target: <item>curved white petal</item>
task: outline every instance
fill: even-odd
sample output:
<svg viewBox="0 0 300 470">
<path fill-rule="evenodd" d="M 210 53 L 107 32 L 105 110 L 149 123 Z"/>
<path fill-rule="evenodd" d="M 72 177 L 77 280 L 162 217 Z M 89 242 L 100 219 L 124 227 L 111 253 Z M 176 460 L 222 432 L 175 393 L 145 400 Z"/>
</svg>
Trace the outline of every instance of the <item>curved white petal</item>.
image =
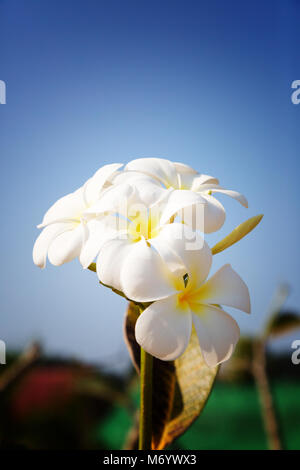
<svg viewBox="0 0 300 470">
<path fill-rule="evenodd" d="M 118 213 L 127 216 L 128 210 L 128 205 L 134 191 L 134 188 L 129 184 L 125 183 L 117 186 L 112 186 L 106 190 L 97 202 L 96 202 L 83 213 L 88 214 L 101 214 L 105 212 L 109 212 Z"/>
<path fill-rule="evenodd" d="M 206 204 L 201 206 L 204 211 L 204 217 L 202 220 L 203 227 L 202 230 L 198 224 L 198 229 L 207 233 L 212 233 L 220 229 L 223 225 L 225 221 L 226 216 L 224 207 L 218 200 L 211 196 L 206 194 L 202 194 L 203 198 L 206 200 Z M 201 225 L 201 217 L 198 216 L 198 219 Z"/>
<path fill-rule="evenodd" d="M 130 251 L 134 249 L 134 244 L 128 236 L 123 239 L 116 238 L 105 243 L 101 248 L 97 260 L 97 273 L 101 282 L 120 291 L 124 291 L 121 282 L 121 269 Z"/>
<path fill-rule="evenodd" d="M 149 239 L 149 243 L 155 248 L 174 276 L 175 283 L 179 285 L 178 290 L 180 290 L 184 288 L 183 276 L 187 273 L 187 268 L 180 256 L 181 254 L 178 249 L 185 250 L 182 241 L 184 234 L 184 227 L 182 224 L 175 223 L 164 226 L 161 230 L 158 235 L 154 238 Z"/>
<path fill-rule="evenodd" d="M 156 184 L 149 179 L 144 179 L 142 178 L 130 183 L 125 182 L 107 189 L 97 202 L 85 211 L 84 214 L 95 214 L 99 215 L 105 212 L 116 213 L 130 220 L 134 220 L 138 217 L 148 218 L 149 209 L 154 207 L 153 211 L 159 216 L 161 215 L 161 210 L 160 208 L 164 200 L 168 197 L 169 191 Z"/>
<path fill-rule="evenodd" d="M 146 176 L 130 180 L 130 184 L 135 190 L 134 195 L 135 193 L 135 198 L 130 201 L 131 204 L 144 204 L 146 209 L 152 207 L 168 195 L 168 191 L 153 179 Z"/>
<path fill-rule="evenodd" d="M 84 196 L 86 201 L 87 205 L 89 205 L 97 201 L 100 195 L 101 191 L 107 180 L 118 170 L 124 165 L 120 163 L 116 163 L 114 164 L 108 164 L 100 168 L 87 182 L 84 188 L 85 192 Z"/>
<path fill-rule="evenodd" d="M 121 289 L 128 298 L 140 302 L 148 302 L 162 299 L 176 293 L 177 291 L 172 282 L 172 276 L 166 264 L 157 252 L 143 240 L 133 244 L 133 247 L 122 261 L 120 268 L 120 277 Z M 118 263 L 118 259 L 114 262 Z"/>
<path fill-rule="evenodd" d="M 203 184 L 218 184 L 219 182 L 220 181 L 216 178 L 208 175 L 202 174 L 200 174 L 194 177 L 191 189 L 194 191 L 201 191 L 201 188 Z"/>
<path fill-rule="evenodd" d="M 178 308 L 177 303 L 177 296 L 171 296 L 169 298 L 155 302 L 148 307 L 144 311 L 139 317 L 136 323 L 135 332 L 136 339 L 140 346 L 153 356 L 166 361 L 174 360 L 184 352 L 189 342 L 191 333 L 192 323 L 192 316 L 189 309 L 183 310 Z"/>
<path fill-rule="evenodd" d="M 71 261 L 79 255 L 82 247 L 84 237 L 84 233 L 82 224 L 79 224 L 75 229 L 66 231 L 55 238 L 51 243 L 49 247 L 48 254 L 48 259 L 53 265 L 58 266 Z"/>
<path fill-rule="evenodd" d="M 181 173 L 183 174 L 178 174 L 179 185 L 179 189 L 184 190 L 191 190 L 195 176 L 195 175 L 188 173 Z"/>
<path fill-rule="evenodd" d="M 176 168 L 178 179 L 179 189 L 185 190 L 189 190 L 192 188 L 193 182 L 198 172 L 192 168 L 182 163 L 174 163 L 175 168 Z"/>
<path fill-rule="evenodd" d="M 245 196 L 240 193 L 236 191 L 224 189 L 218 185 L 208 184 L 203 184 L 199 189 L 199 193 L 204 192 L 219 193 L 227 195 L 232 198 L 237 200 L 242 205 L 247 208 L 248 208 L 248 202 Z"/>
<path fill-rule="evenodd" d="M 188 190 L 174 190 L 168 197 L 165 207 L 162 212 L 161 220 L 161 224 L 167 223 L 174 215 L 178 214 L 185 224 L 189 225 L 195 230 L 199 230 L 205 233 L 211 233 L 220 229 L 224 223 L 225 219 L 225 211 L 223 205 L 213 197 L 204 193 L 198 193 Z"/>
<path fill-rule="evenodd" d="M 57 236 L 66 231 L 70 229 L 70 224 L 64 223 L 59 223 L 51 225 L 44 228 L 36 240 L 33 249 L 33 258 L 34 264 L 41 268 L 45 268 L 48 249 L 51 243 Z"/>
<path fill-rule="evenodd" d="M 175 162 L 172 164 L 174 164 L 176 171 L 180 174 L 188 174 L 197 175 L 198 173 L 197 171 L 188 165 L 184 164 L 180 162 Z"/>
<path fill-rule="evenodd" d="M 196 205 L 198 206 L 206 204 L 206 199 L 199 194 L 192 191 L 186 190 L 173 190 L 170 194 L 166 202 L 165 208 L 163 209 L 161 219 L 161 223 L 162 225 L 166 223 L 175 215 L 184 209 L 185 209 L 184 213 L 189 215 L 189 209 Z"/>
<path fill-rule="evenodd" d="M 244 281 L 241 278 L 232 268 L 228 263 L 222 267 L 204 284 L 199 288 L 195 294 L 198 303 L 220 304 L 236 308 L 249 313 L 251 309 L 250 304 L 250 298 L 248 288 Z"/>
<path fill-rule="evenodd" d="M 103 186 L 103 190 L 104 189 L 114 184 L 116 179 L 119 175 L 123 173 L 124 170 L 122 169 L 118 170 L 116 170 L 106 181 Z"/>
<path fill-rule="evenodd" d="M 156 179 L 165 185 L 167 188 L 171 186 L 171 187 L 178 188 L 178 181 L 176 169 L 174 165 L 170 160 L 159 158 L 141 158 L 130 161 L 125 167 L 125 170 L 131 170 L 141 172 L 150 176 Z"/>
<path fill-rule="evenodd" d="M 117 233 L 116 227 L 116 223 L 117 219 L 112 216 L 110 217 L 103 217 L 99 219 L 93 219 L 86 224 L 87 238 L 82 248 L 79 258 L 80 262 L 84 268 L 88 268 L 98 254 L 101 248 L 107 241 L 116 237 Z"/>
<path fill-rule="evenodd" d="M 142 179 L 150 182 L 158 186 L 158 187 L 162 187 L 161 183 L 154 178 L 146 174 L 139 171 L 129 170 L 124 170 L 119 172 L 114 176 L 113 180 L 113 184 L 116 185 L 124 183 L 133 183 Z"/>
<path fill-rule="evenodd" d="M 176 284 L 179 291 L 183 286 L 182 274 L 189 274 L 189 287 L 197 288 L 205 281 L 210 271 L 212 260 L 211 250 L 199 233 L 195 232 L 189 227 L 182 224 L 175 223 L 164 226 L 161 230 L 158 236 L 149 241 L 157 250 L 168 264 L 169 268 L 177 278 Z M 179 258 L 184 266 L 181 267 L 179 263 Z"/>
<path fill-rule="evenodd" d="M 214 189 L 213 188 L 212 193 L 222 193 L 237 200 L 242 205 L 246 208 L 248 208 L 248 202 L 245 196 L 240 193 L 236 191 L 231 190 L 219 189 Z"/>
<path fill-rule="evenodd" d="M 85 207 L 84 197 L 83 196 L 83 186 L 76 191 L 65 196 L 57 200 L 49 209 L 44 216 L 43 221 L 40 227 L 45 226 L 49 224 L 60 220 L 71 219 L 77 219 L 81 214 Z"/>
<path fill-rule="evenodd" d="M 240 335 L 240 330 L 235 320 L 223 310 L 217 307 L 209 305 L 203 305 L 198 310 L 197 314 L 193 314 L 193 321 L 198 337 L 203 357 L 209 367 L 213 367 L 220 363 L 229 359 L 233 352 Z"/>
</svg>

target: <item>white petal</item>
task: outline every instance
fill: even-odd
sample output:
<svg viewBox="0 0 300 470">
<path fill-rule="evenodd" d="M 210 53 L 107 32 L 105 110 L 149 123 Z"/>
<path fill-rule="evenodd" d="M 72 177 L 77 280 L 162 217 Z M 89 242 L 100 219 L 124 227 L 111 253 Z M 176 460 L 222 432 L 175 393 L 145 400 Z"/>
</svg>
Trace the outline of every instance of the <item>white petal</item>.
<svg viewBox="0 0 300 470">
<path fill-rule="evenodd" d="M 182 241 L 181 241 L 184 235 L 184 227 L 182 224 L 174 223 L 165 226 L 161 229 L 158 235 L 154 238 L 149 239 L 149 243 L 153 246 L 167 265 L 169 269 L 175 277 L 175 281 L 178 277 L 182 284 L 180 289 L 184 289 L 184 284 L 183 277 L 187 272 L 187 268 L 184 263 L 181 257 L 178 248 L 182 250 L 184 249 Z"/>
<path fill-rule="evenodd" d="M 86 229 L 88 233 L 87 238 L 81 251 L 79 259 L 83 267 L 83 268 L 87 268 L 93 261 L 98 254 L 101 248 L 107 241 L 116 237 L 117 233 L 116 226 L 115 227 L 116 218 L 111 216 L 110 218 L 106 217 L 103 217 L 99 219 L 93 219 L 86 224 Z"/>
<path fill-rule="evenodd" d="M 203 198 L 206 200 L 206 204 L 201 206 L 204 211 L 203 227 L 202 230 L 198 224 L 198 229 L 204 231 L 204 233 L 212 233 L 220 229 L 223 225 L 225 221 L 226 216 L 224 208 L 222 204 L 218 200 L 211 196 L 206 194 L 202 194 Z M 197 220 L 198 219 L 201 225 L 201 217 L 198 216 Z"/>
<path fill-rule="evenodd" d="M 123 291 L 123 288 L 121 284 L 121 268 L 125 261 L 127 256 L 134 247 L 134 243 L 132 242 L 130 238 L 119 239 L 115 239 L 107 242 L 101 247 L 97 260 L 97 273 L 99 278 L 101 282 L 120 291 Z"/>
<path fill-rule="evenodd" d="M 182 224 L 175 223 L 166 225 L 162 228 L 158 236 L 149 241 L 157 250 L 168 264 L 169 268 L 178 279 L 181 283 L 183 282 L 182 275 L 188 273 L 189 277 L 189 285 L 197 287 L 201 285 L 205 280 L 209 273 L 212 261 L 212 256 L 211 251 L 206 243 L 199 233 L 195 232 L 189 227 Z M 182 261 L 182 268 L 179 263 L 178 258 Z"/>
<path fill-rule="evenodd" d="M 236 308 L 249 313 L 251 309 L 250 304 L 250 298 L 248 288 L 244 281 L 241 278 L 232 268 L 229 264 L 226 264 L 215 273 L 206 283 L 201 286 L 197 292 L 197 302 L 201 303 L 218 304 L 224 305 Z"/>
<path fill-rule="evenodd" d="M 152 178 L 151 178 L 145 175 L 136 178 L 132 178 L 129 180 L 130 184 L 135 190 L 132 194 L 132 196 L 130 200 L 130 204 L 141 204 L 145 205 L 146 210 L 154 205 L 168 195 L 169 192 Z"/>
<path fill-rule="evenodd" d="M 198 193 L 188 190 L 176 190 L 171 193 L 167 200 L 166 205 L 162 212 L 161 220 L 161 224 L 164 224 L 168 222 L 172 216 L 178 214 L 185 224 L 189 225 L 195 230 L 199 230 L 205 233 L 211 233 L 220 229 L 224 223 L 225 219 L 225 211 L 223 205 L 213 197 L 204 193 Z"/>
<path fill-rule="evenodd" d="M 179 189 L 183 189 L 189 190 L 192 188 L 193 182 L 195 178 L 198 173 L 197 171 L 187 165 L 180 163 L 174 163 L 174 165 L 176 169 L 178 175 Z"/>
<path fill-rule="evenodd" d="M 130 250 L 120 266 L 120 278 L 122 290 L 128 298 L 140 302 L 148 302 L 162 299 L 176 293 L 176 289 L 172 283 L 171 274 L 167 266 L 158 253 L 143 240 L 135 243 L 132 249 Z M 118 259 L 114 262 L 118 263 Z"/>
<path fill-rule="evenodd" d="M 157 185 L 158 187 L 162 187 L 161 183 L 157 181 L 157 180 L 150 176 L 138 171 L 129 170 L 125 170 L 120 172 L 119 172 L 114 176 L 113 180 L 113 184 L 116 185 L 124 183 L 130 183 L 141 180 L 141 179 L 146 180 L 152 183 Z"/>
<path fill-rule="evenodd" d="M 151 181 L 149 180 L 142 179 L 135 182 L 135 186 L 138 192 L 138 201 L 146 206 L 150 208 L 156 204 L 168 195 L 168 191 L 164 188 L 156 184 L 154 180 Z"/>
<path fill-rule="evenodd" d="M 59 199 L 56 203 L 52 205 L 46 213 L 40 226 L 45 226 L 56 221 L 67 219 L 77 219 L 81 214 L 85 207 L 83 195 L 83 189 L 82 187 L 75 191 Z"/>
<path fill-rule="evenodd" d="M 188 209 L 184 210 L 185 214 L 189 213 L 189 208 L 190 208 L 196 205 L 198 206 L 206 204 L 206 199 L 199 194 L 192 191 L 186 190 L 175 190 L 171 192 L 166 202 L 166 205 L 162 213 L 161 220 L 162 225 L 166 223 L 175 215 L 183 209 Z"/>
<path fill-rule="evenodd" d="M 88 205 L 89 205 L 97 201 L 100 195 L 102 189 L 106 182 L 119 168 L 124 165 L 120 163 L 116 163 L 114 164 L 109 164 L 102 167 L 88 180 L 85 186 L 85 198 Z"/>
<path fill-rule="evenodd" d="M 179 189 L 184 190 L 191 190 L 195 176 L 196 175 L 188 173 L 184 173 L 182 174 L 178 174 L 179 185 Z"/>
<path fill-rule="evenodd" d="M 143 313 L 138 318 L 135 328 L 135 333 L 136 339 L 142 348 L 155 357 L 167 361 L 174 360 L 184 352 L 189 342 L 191 333 L 192 323 L 192 316 L 190 310 L 184 310 L 177 308 L 177 296 L 173 296 L 166 299 L 155 302 L 145 309 Z"/>
<path fill-rule="evenodd" d="M 48 249 L 52 241 L 59 235 L 65 231 L 70 229 L 70 224 L 62 223 L 58 223 L 56 224 L 50 225 L 44 228 L 38 237 L 34 245 L 33 250 L 33 260 L 35 264 L 41 268 L 45 268 Z"/>
<path fill-rule="evenodd" d="M 58 266 L 71 261 L 75 258 L 80 255 L 80 251 L 82 247 L 84 233 L 82 224 L 79 224 L 75 229 L 64 232 L 54 239 L 50 245 L 48 252 L 48 256 L 49 260 L 53 265 Z"/>
<path fill-rule="evenodd" d="M 85 214 L 101 214 L 107 212 L 118 213 L 127 216 L 128 211 L 128 207 L 129 201 L 135 189 L 130 185 L 125 183 L 117 186 L 112 186 L 105 191 L 98 201 L 85 211 Z"/>
<path fill-rule="evenodd" d="M 214 306 L 202 305 L 197 314 L 193 314 L 193 321 L 198 337 L 203 357 L 209 367 L 213 367 L 220 363 L 229 359 L 233 352 L 240 335 L 239 327 L 234 319 L 220 308 Z"/>
<path fill-rule="evenodd" d="M 176 171 L 180 174 L 190 174 L 195 175 L 199 173 L 196 170 L 189 166 L 180 162 L 174 162 L 174 164 Z"/>
<path fill-rule="evenodd" d="M 125 170 L 131 170 L 141 172 L 150 176 L 156 179 L 165 185 L 167 188 L 171 186 L 171 187 L 178 188 L 178 182 L 177 173 L 174 164 L 170 161 L 166 159 L 156 158 L 141 158 L 139 159 L 133 160 L 126 165 Z"/>
<path fill-rule="evenodd" d="M 107 180 L 103 186 L 103 189 L 108 187 L 114 184 L 115 181 L 118 176 L 123 173 L 124 170 L 116 170 Z"/>
<path fill-rule="evenodd" d="M 161 213 L 160 208 L 164 200 L 168 197 L 169 191 L 159 186 L 149 179 L 144 179 L 142 178 L 131 183 L 122 183 L 118 185 L 110 187 L 97 202 L 84 212 L 87 214 L 102 214 L 105 212 L 116 213 L 130 220 L 135 220 L 137 216 L 141 216 L 147 220 L 149 209 L 155 206 L 155 211 L 160 217 Z"/>
<path fill-rule="evenodd" d="M 199 189 L 199 192 L 206 192 L 210 191 L 212 193 L 219 193 L 227 195 L 232 198 L 237 200 L 242 205 L 247 208 L 248 208 L 248 202 L 244 195 L 236 191 L 223 189 L 223 188 L 217 185 L 204 184 L 206 185 L 202 185 Z"/>
<path fill-rule="evenodd" d="M 201 191 L 201 188 L 203 184 L 218 184 L 219 182 L 219 180 L 218 179 L 208 175 L 202 174 L 198 174 L 200 175 L 195 176 L 193 181 L 191 189 L 194 191 Z"/>
<path fill-rule="evenodd" d="M 144 240 L 137 242 L 133 242 L 128 238 L 123 240 L 117 239 L 109 241 L 102 246 L 97 261 L 97 273 L 101 282 L 123 292 L 130 299 L 143 302 L 151 301 L 167 297 L 175 293 L 176 289 L 172 286 L 170 278 L 170 273 L 158 253 L 148 246 Z"/>
</svg>

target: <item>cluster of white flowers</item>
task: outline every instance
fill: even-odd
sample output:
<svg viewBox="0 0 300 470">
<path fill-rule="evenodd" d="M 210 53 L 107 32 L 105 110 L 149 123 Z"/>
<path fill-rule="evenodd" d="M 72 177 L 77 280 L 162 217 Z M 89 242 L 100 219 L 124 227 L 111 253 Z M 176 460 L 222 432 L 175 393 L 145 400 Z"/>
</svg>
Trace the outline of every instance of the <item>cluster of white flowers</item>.
<svg viewBox="0 0 300 470">
<path fill-rule="evenodd" d="M 207 281 L 212 262 L 211 250 L 200 234 L 215 232 L 221 228 L 225 219 L 225 209 L 213 194 L 223 193 L 235 199 L 247 208 L 247 200 L 238 192 L 221 188 L 216 178 L 199 173 L 187 165 L 158 158 L 142 158 L 131 161 L 124 168 L 122 164 L 112 164 L 102 167 L 78 190 L 59 199 L 46 213 L 42 223 L 38 227 L 43 229 L 35 243 L 33 251 L 33 262 L 41 268 L 45 267 L 47 255 L 52 265 L 61 265 L 78 257 L 83 268 L 88 268 L 96 258 L 97 275 L 103 284 L 121 292 L 130 300 L 147 304 L 137 321 L 135 333 L 137 342 L 150 354 L 163 360 L 174 360 L 182 354 L 188 345 L 193 325 L 197 333 L 202 353 L 207 364 L 212 367 L 230 357 L 239 338 L 239 328 L 235 320 L 222 309 L 220 305 L 226 305 L 250 313 L 250 300 L 247 286 L 230 265 L 226 264 Z"/>
</svg>

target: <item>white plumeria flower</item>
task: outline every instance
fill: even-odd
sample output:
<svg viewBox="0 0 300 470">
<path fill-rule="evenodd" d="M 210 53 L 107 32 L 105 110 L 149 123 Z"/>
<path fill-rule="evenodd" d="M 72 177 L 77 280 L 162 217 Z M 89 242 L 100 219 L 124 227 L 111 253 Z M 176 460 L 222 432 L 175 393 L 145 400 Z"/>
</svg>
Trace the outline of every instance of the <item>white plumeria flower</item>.
<svg viewBox="0 0 300 470">
<path fill-rule="evenodd" d="M 235 271 L 227 264 L 217 271 L 210 279 L 206 280 L 210 270 L 212 261 L 212 255 L 208 246 L 204 241 L 202 249 L 196 250 L 187 250 L 185 237 L 174 237 L 174 226 L 179 224 L 175 224 L 164 227 L 159 236 L 167 243 L 171 244 L 174 251 L 182 261 L 182 265 L 171 271 L 166 268 L 169 263 L 153 265 L 150 271 L 147 257 L 143 256 L 139 259 L 138 277 L 132 261 L 137 261 L 129 254 L 123 268 L 123 278 L 127 278 L 127 288 L 130 292 L 132 299 L 140 302 L 153 301 L 141 314 L 136 323 L 135 331 L 136 339 L 142 348 L 152 355 L 162 360 L 174 360 L 184 352 L 189 342 L 193 324 L 197 333 L 203 357 L 208 366 L 212 367 L 226 360 L 230 357 L 239 338 L 239 328 L 235 320 L 218 305 L 226 305 L 250 313 L 250 300 L 247 286 Z M 106 264 L 106 271 L 111 269 Z"/>
<path fill-rule="evenodd" d="M 95 237 L 89 239 L 84 246 L 80 257 L 83 267 L 88 267 L 98 253 L 97 264 L 97 273 L 101 282 L 122 292 L 130 299 L 134 297 L 137 301 L 137 295 L 144 299 L 153 300 L 153 295 L 163 298 L 171 292 L 170 287 L 162 284 L 155 274 L 157 270 L 170 272 L 184 271 L 181 260 L 172 249 L 172 245 L 186 228 L 180 223 L 174 223 L 162 226 L 160 220 L 164 213 L 164 199 L 167 195 L 165 191 L 154 183 L 145 179 L 142 185 L 121 184 L 108 190 L 98 202 L 85 212 L 97 216 L 105 212 L 116 213 L 116 231 L 107 236 L 111 239 L 104 244 L 102 239 Z M 140 271 L 146 269 L 151 283 L 139 283 L 139 293 L 133 288 L 132 279 L 144 279 Z M 174 234 L 173 238 L 168 236 L 168 240 L 164 239 L 164 229 L 168 225 L 168 234 Z M 194 232 L 189 229 L 189 243 L 193 245 Z"/>
<path fill-rule="evenodd" d="M 91 216 L 87 219 L 84 215 L 85 211 L 98 200 L 102 192 L 109 190 L 105 188 L 109 179 L 123 164 L 110 164 L 102 167 L 79 189 L 59 199 L 46 213 L 41 224 L 37 228 L 44 228 L 36 241 L 33 250 L 33 260 L 36 265 L 42 268 L 45 268 L 47 255 L 49 260 L 52 264 L 57 266 L 70 261 L 79 256 L 85 241 L 96 230 L 99 236 L 99 225 L 104 233 L 106 229 L 106 222 L 97 220 L 96 223 Z"/>
<path fill-rule="evenodd" d="M 166 220 L 184 209 L 184 222 L 190 224 L 195 228 L 207 233 L 211 233 L 220 229 L 224 223 L 225 219 L 225 211 L 223 205 L 211 195 L 214 193 L 223 193 L 239 201 L 245 207 L 249 207 L 246 198 L 241 194 L 235 191 L 225 189 L 220 186 L 218 179 L 208 175 L 200 174 L 192 168 L 187 165 L 180 163 L 172 162 L 166 159 L 156 158 L 140 158 L 130 162 L 124 167 L 124 172 L 115 177 L 125 181 L 126 177 L 137 180 L 139 174 L 143 174 L 154 179 L 157 183 L 174 190 L 170 195 L 168 203 L 168 209 L 165 213 Z M 200 203 L 203 211 L 202 218 L 195 212 Z"/>
</svg>

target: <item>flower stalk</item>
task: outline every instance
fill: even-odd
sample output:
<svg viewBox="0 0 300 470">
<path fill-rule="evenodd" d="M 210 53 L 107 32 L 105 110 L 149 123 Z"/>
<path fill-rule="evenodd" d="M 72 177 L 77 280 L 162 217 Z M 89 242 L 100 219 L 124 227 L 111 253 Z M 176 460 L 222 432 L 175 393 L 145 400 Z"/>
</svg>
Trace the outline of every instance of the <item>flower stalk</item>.
<svg viewBox="0 0 300 470">
<path fill-rule="evenodd" d="M 140 354 L 140 413 L 139 436 L 139 450 L 151 450 L 152 432 L 152 380 L 153 360 L 153 356 L 149 354 L 141 347 Z"/>
<path fill-rule="evenodd" d="M 265 343 L 263 339 L 259 339 L 253 343 L 253 366 L 252 368 L 254 377 L 259 394 L 264 425 L 270 450 L 280 450 L 283 448 L 280 435 L 278 419 L 274 403 L 270 385 L 266 369 L 266 364 Z"/>
</svg>

